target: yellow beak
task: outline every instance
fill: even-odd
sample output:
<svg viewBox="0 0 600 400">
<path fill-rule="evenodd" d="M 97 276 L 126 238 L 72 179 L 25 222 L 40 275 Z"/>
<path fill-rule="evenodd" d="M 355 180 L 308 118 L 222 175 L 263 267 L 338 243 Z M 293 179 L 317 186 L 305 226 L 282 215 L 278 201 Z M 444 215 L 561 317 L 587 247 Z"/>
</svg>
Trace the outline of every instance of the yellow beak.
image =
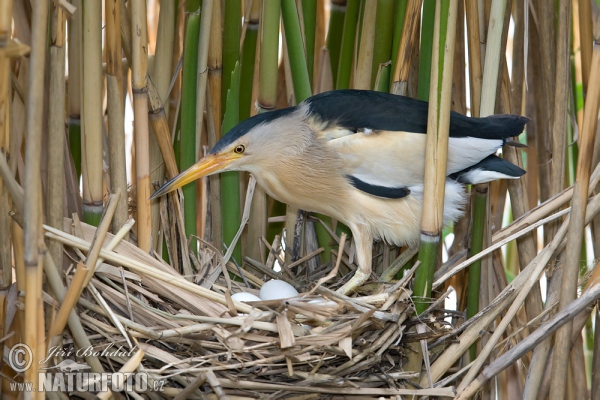
<svg viewBox="0 0 600 400">
<path fill-rule="evenodd" d="M 208 155 L 198 162 L 166 183 L 151 196 L 151 200 L 184 186 L 184 185 L 202 177 L 217 173 L 223 170 L 232 162 L 238 158 L 236 154 L 219 154 L 215 155 Z"/>
</svg>

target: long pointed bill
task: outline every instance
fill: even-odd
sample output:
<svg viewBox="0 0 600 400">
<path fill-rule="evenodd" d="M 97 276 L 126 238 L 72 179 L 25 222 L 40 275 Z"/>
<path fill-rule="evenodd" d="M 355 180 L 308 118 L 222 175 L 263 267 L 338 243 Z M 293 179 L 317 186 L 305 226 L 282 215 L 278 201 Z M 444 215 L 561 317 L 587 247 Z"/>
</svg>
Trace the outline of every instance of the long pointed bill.
<svg viewBox="0 0 600 400">
<path fill-rule="evenodd" d="M 208 155 L 198 162 L 166 183 L 150 197 L 151 200 L 168 193 L 183 186 L 188 183 L 205 176 L 220 172 L 221 171 L 237 158 L 235 154 L 227 155 Z"/>
</svg>

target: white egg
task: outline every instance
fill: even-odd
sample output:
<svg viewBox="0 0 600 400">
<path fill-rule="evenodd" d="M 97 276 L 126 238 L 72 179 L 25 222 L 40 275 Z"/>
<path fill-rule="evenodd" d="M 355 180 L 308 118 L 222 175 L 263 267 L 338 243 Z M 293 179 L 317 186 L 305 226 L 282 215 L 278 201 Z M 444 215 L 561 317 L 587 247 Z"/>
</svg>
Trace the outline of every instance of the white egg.
<svg viewBox="0 0 600 400">
<path fill-rule="evenodd" d="M 236 293 L 231 296 L 232 299 L 237 301 L 244 302 L 261 301 L 261 298 L 251 293 L 243 292 L 238 292 L 240 293 Z"/>
<path fill-rule="evenodd" d="M 293 286 L 286 282 L 281 280 L 270 280 L 261 287 L 259 295 L 262 300 L 268 300 L 285 299 L 298 296 L 298 292 Z"/>
</svg>

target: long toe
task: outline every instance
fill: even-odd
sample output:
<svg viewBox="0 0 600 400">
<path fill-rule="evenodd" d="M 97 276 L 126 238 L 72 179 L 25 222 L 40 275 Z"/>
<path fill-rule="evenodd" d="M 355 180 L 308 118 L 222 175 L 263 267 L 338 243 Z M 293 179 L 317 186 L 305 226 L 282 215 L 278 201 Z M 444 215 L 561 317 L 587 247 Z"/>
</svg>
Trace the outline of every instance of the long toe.
<svg viewBox="0 0 600 400">
<path fill-rule="evenodd" d="M 359 269 L 358 269 L 350 280 L 340 288 L 336 291 L 341 294 L 346 295 L 367 281 L 369 275 L 366 274 Z"/>
</svg>

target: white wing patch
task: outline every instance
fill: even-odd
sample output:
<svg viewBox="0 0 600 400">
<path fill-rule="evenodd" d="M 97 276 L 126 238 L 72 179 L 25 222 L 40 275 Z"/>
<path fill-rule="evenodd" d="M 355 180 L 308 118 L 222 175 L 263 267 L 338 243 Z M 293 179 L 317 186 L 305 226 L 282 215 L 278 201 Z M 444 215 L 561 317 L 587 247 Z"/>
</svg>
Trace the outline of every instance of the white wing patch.
<svg viewBox="0 0 600 400">
<path fill-rule="evenodd" d="M 426 135 L 419 133 L 373 130 L 367 128 L 357 132 L 337 127 L 332 129 L 327 129 L 320 132 L 319 137 L 327 142 L 328 146 L 336 152 L 342 160 L 343 170 L 344 175 L 352 175 L 364 182 L 373 185 L 394 188 L 422 184 L 424 179 L 424 167 Z M 455 173 L 475 164 L 496 151 L 502 144 L 502 140 L 491 140 L 466 137 L 466 138 L 449 138 L 448 169 L 447 174 Z"/>
</svg>

